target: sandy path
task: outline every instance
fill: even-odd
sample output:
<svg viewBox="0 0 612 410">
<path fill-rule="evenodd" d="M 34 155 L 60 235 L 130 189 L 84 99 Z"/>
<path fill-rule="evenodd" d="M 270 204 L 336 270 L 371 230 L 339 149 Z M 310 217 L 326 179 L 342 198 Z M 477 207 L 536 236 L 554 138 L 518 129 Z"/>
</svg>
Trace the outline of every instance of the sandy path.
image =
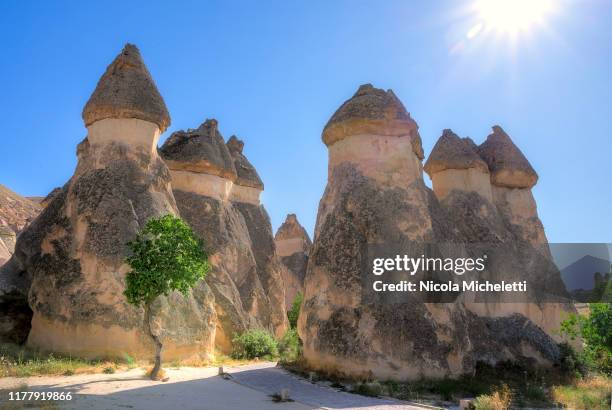
<svg viewBox="0 0 612 410">
<path fill-rule="evenodd" d="M 326 408 L 335 409 L 384 410 L 405 410 L 418 408 L 396 402 L 353 395 L 309 383 L 275 367 L 274 362 L 225 369 L 232 375 L 231 381 L 217 376 L 218 368 L 197 368 L 165 369 L 170 378 L 169 382 L 154 382 L 144 377 L 144 369 L 133 369 L 122 373 L 44 377 L 16 378 L 0 378 L 0 390 L 14 389 L 24 384 L 28 384 L 28 391 L 49 391 L 72 392 L 72 401 L 57 402 L 57 407 L 64 409 L 91 409 L 95 410 L 118 409 L 145 409 L 149 410 L 166 409 L 188 410 L 195 409 L 217 410 L 234 409 L 259 409 L 300 410 Z M 296 402 L 274 403 L 268 395 L 289 387 L 291 396 Z M 9 397 L 0 397 L 0 403 L 6 404 Z"/>
</svg>

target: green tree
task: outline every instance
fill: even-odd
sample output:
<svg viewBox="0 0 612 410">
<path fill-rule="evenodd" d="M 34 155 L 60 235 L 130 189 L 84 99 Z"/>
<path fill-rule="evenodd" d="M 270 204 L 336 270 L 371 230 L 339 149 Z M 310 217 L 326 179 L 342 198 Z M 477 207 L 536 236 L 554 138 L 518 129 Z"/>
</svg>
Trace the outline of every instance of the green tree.
<svg viewBox="0 0 612 410">
<path fill-rule="evenodd" d="M 297 326 L 297 322 L 299 315 L 301 305 L 303 300 L 303 296 L 301 292 L 298 292 L 292 304 L 291 309 L 287 313 L 288 320 L 292 329 L 295 329 Z"/>
<path fill-rule="evenodd" d="M 612 304 L 608 303 L 589 303 L 589 314 L 585 316 L 577 315 L 572 315 L 561 324 L 561 332 L 573 339 L 577 337 L 581 337 L 585 344 L 584 350 L 582 354 L 584 359 L 588 365 L 606 374 L 612 374 Z"/>
<path fill-rule="evenodd" d="M 124 294 L 130 304 L 144 307 L 144 325 L 156 347 L 155 364 L 151 374 L 151 379 L 157 379 L 161 365 L 162 342 L 159 337 L 154 334 L 151 324 L 151 306 L 157 297 L 162 295 L 166 296 L 175 289 L 185 295 L 199 280 L 204 278 L 209 269 L 206 253 L 202 249 L 202 241 L 197 238 L 189 226 L 179 218 L 171 215 L 166 215 L 161 217 L 149 220 L 143 230 L 137 235 L 135 239 L 127 244 L 131 252 L 126 261 L 131 268 L 126 277 L 126 287 Z"/>
</svg>

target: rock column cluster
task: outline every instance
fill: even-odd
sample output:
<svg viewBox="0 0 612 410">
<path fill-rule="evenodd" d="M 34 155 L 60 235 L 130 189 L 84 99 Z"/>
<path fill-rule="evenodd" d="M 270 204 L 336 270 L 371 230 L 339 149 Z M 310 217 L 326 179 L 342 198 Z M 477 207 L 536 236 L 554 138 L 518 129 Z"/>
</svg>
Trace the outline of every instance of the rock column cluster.
<svg viewBox="0 0 612 410">
<path fill-rule="evenodd" d="M 278 260 L 275 255 L 269 218 L 259 200 L 263 185 L 256 171 L 242 152 L 244 143 L 233 136 L 225 143 L 215 119 L 206 120 L 198 129 L 174 132 L 159 150 L 171 170 L 173 192 L 181 215 L 205 241 L 213 269 L 207 279 L 215 296 L 215 308 L 218 316 L 216 336 L 216 346 L 225 352 L 231 351 L 231 342 L 234 335 L 251 328 L 265 328 L 280 338 L 288 326 L 283 302 L 284 293 Z"/>
<path fill-rule="evenodd" d="M 552 336 L 552 326 L 558 325 L 559 313 L 572 308 L 561 303 L 541 305 L 536 303 L 478 303 L 461 295 L 453 301 L 433 303 L 408 293 L 391 298 L 392 302 L 374 299 L 364 287 L 363 274 L 368 272 L 372 251 L 387 249 L 416 256 L 457 256 L 457 252 L 468 255 L 475 249 L 505 249 L 491 269 L 492 279 L 508 278 L 528 272 L 538 272 L 531 297 L 538 298 L 543 288 L 563 291 L 559 273 L 550 260 L 546 240 L 530 189 L 538 178 L 531 166 L 499 126 L 479 148 L 472 140 L 460 138 L 446 129 L 424 165 L 433 182 L 433 192 L 423 182 L 421 161 L 424 157 L 417 125 L 392 91 L 383 91 L 368 84 L 363 86 L 337 110 L 326 125 L 322 136 L 329 153 L 328 183 L 319 207 L 314 240 L 304 284 L 305 294 L 297 329 L 304 343 L 304 355 L 307 365 L 314 369 L 343 376 L 400 380 L 452 376 L 472 372 L 479 361 L 493 364 L 507 359 L 550 365 L 558 359 L 559 350 Z"/>
</svg>

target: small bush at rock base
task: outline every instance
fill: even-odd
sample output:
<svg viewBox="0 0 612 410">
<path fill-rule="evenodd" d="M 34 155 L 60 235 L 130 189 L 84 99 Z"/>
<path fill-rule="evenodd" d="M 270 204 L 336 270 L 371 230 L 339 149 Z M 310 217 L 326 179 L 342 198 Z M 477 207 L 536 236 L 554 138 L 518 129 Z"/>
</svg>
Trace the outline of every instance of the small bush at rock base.
<svg viewBox="0 0 612 410">
<path fill-rule="evenodd" d="M 500 390 L 496 391 L 491 394 L 483 395 L 478 396 L 473 403 L 475 410 L 506 410 L 510 407 L 511 399 L 511 394 L 510 389 L 505 384 Z"/>
<path fill-rule="evenodd" d="M 278 347 L 281 360 L 284 363 L 290 363 L 296 361 L 301 353 L 301 343 L 296 329 L 289 329 L 281 339 L 279 340 Z"/>
<path fill-rule="evenodd" d="M 250 330 L 233 338 L 233 348 L 232 357 L 236 359 L 247 359 L 262 358 L 268 356 L 273 358 L 278 356 L 278 343 L 269 333 L 263 330 Z"/>
</svg>

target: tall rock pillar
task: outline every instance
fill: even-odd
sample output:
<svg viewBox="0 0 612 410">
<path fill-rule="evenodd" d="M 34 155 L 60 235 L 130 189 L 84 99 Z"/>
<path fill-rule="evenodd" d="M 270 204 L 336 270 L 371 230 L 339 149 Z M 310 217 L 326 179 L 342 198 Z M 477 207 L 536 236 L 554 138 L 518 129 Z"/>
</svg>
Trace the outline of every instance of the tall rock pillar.
<svg viewBox="0 0 612 410">
<path fill-rule="evenodd" d="M 149 356 L 154 348 L 143 327 L 143 311 L 128 304 L 123 293 L 125 286 L 127 244 L 150 218 L 168 214 L 178 214 L 171 189 L 169 171 L 157 153 L 157 141 L 170 122 L 166 107 L 136 47 L 128 44 L 106 70 L 82 113 L 88 133 L 77 149 L 78 164 L 74 175 L 54 197 L 42 213 L 18 238 L 16 253 L 19 264 L 30 276 L 29 304 L 33 312 L 32 325 L 28 340 L 31 347 L 89 357 L 114 356 Z M 211 355 L 215 317 L 212 305 L 212 295 L 205 282 L 201 280 L 186 298 L 176 293 L 158 299 L 154 306 L 154 327 L 163 341 L 165 358 L 183 358 L 192 354 Z"/>
<path fill-rule="evenodd" d="M 290 309 L 298 293 L 303 292 L 304 277 L 305 277 L 309 254 L 312 244 L 307 232 L 298 221 L 296 214 L 288 214 L 285 221 L 279 228 L 275 235 L 275 241 L 277 254 L 286 269 L 283 269 L 283 278 L 285 286 L 285 303 L 288 310 Z"/>
<path fill-rule="evenodd" d="M 278 277 L 275 266 L 269 264 L 268 255 L 273 254 L 271 227 L 267 219 L 261 220 L 258 226 L 253 225 L 252 214 L 262 217 L 266 214 L 258 199 L 264 186 L 255 170 L 242 153 L 243 143 L 233 136 L 226 144 L 218 128 L 217 120 L 209 119 L 196 129 L 174 132 L 159 150 L 170 169 L 174 194 L 181 215 L 204 240 L 212 268 L 207 279 L 215 296 L 215 308 L 218 317 L 215 341 L 216 347 L 226 353 L 231 353 L 233 337 L 249 329 L 263 328 L 278 336 L 282 335 L 287 327 L 287 322 L 284 305 L 277 300 L 282 293 L 282 285 L 273 279 Z"/>
</svg>

